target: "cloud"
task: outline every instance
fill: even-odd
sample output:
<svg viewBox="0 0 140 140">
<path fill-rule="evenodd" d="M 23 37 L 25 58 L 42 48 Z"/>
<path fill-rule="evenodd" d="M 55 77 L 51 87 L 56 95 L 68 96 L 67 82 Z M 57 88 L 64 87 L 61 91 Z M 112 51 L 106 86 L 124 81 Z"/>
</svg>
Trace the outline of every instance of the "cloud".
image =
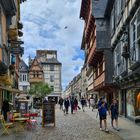
<svg viewBox="0 0 140 140">
<path fill-rule="evenodd" d="M 36 54 L 36 50 L 39 49 L 50 49 L 57 50 L 58 54 L 58 59 L 62 64 L 62 82 L 63 88 L 71 81 L 73 77 L 77 75 L 80 71 L 80 69 L 83 64 L 83 51 L 81 50 L 80 49 L 82 37 L 84 23 L 79 18 L 81 2 L 81 0 L 41 0 L 37 1 L 33 0 L 28 0 L 30 1 L 24 2 L 21 6 L 21 20 L 23 23 L 24 27 L 23 32 L 24 32 L 24 36 L 23 36 L 25 52 L 23 57 L 27 64 L 29 54 L 33 58 Z"/>
</svg>

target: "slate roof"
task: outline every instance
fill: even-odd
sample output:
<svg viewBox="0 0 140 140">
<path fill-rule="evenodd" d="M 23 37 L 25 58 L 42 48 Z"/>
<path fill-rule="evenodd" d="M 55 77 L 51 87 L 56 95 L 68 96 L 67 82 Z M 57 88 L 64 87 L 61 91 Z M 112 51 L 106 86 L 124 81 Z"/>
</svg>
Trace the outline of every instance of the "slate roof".
<svg viewBox="0 0 140 140">
<path fill-rule="evenodd" d="M 22 60 L 21 59 L 19 71 L 22 72 L 28 72 L 29 68 L 26 63 Z"/>
<path fill-rule="evenodd" d="M 41 64 L 50 64 L 61 65 L 61 63 L 55 58 L 50 58 L 52 59 L 48 59 L 44 62 L 41 62 Z"/>
</svg>

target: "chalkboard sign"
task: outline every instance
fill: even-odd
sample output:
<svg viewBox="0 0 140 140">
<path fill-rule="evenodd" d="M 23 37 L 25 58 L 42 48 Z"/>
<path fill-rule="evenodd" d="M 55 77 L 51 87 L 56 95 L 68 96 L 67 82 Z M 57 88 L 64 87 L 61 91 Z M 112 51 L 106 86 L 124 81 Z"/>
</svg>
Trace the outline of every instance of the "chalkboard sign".
<svg viewBox="0 0 140 140">
<path fill-rule="evenodd" d="M 42 123 L 43 127 L 44 127 L 49 124 L 54 124 L 55 127 L 55 104 L 53 103 L 44 103 L 43 105 L 43 109 L 42 114 L 43 112 L 42 116 L 43 118 L 42 119 Z"/>
</svg>

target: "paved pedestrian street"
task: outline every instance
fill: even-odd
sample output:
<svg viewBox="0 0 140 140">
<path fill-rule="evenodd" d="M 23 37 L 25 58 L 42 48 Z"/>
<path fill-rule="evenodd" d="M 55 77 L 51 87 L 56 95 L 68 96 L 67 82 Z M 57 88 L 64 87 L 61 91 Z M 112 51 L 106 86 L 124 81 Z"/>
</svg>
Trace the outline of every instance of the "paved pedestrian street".
<svg viewBox="0 0 140 140">
<path fill-rule="evenodd" d="M 1 135 L 0 140 L 41 140 L 121 140 L 121 138 L 113 133 L 111 132 L 107 133 L 99 130 L 98 124 L 97 121 L 90 117 L 86 112 L 82 112 L 81 110 L 76 113 L 72 114 L 64 115 L 64 114 L 62 111 L 61 112 L 57 106 L 56 111 L 56 127 L 49 127 L 43 128 L 40 126 L 38 126 L 36 130 L 32 131 L 27 131 L 23 133 L 15 134 L 14 132 L 13 136 L 11 133 L 9 136 L 2 136 Z"/>
</svg>

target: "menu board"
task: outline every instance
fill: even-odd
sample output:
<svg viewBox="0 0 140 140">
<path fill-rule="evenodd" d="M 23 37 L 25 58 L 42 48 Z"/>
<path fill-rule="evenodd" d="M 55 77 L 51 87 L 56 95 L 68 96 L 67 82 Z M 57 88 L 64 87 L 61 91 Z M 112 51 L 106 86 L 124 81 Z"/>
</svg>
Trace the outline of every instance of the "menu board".
<svg viewBox="0 0 140 140">
<path fill-rule="evenodd" d="M 54 124 L 55 127 L 55 104 L 53 103 L 44 103 L 43 105 L 43 109 L 42 114 L 43 112 L 42 116 L 43 118 L 42 119 L 42 123 L 43 127 L 47 126 L 49 124 Z"/>
</svg>

